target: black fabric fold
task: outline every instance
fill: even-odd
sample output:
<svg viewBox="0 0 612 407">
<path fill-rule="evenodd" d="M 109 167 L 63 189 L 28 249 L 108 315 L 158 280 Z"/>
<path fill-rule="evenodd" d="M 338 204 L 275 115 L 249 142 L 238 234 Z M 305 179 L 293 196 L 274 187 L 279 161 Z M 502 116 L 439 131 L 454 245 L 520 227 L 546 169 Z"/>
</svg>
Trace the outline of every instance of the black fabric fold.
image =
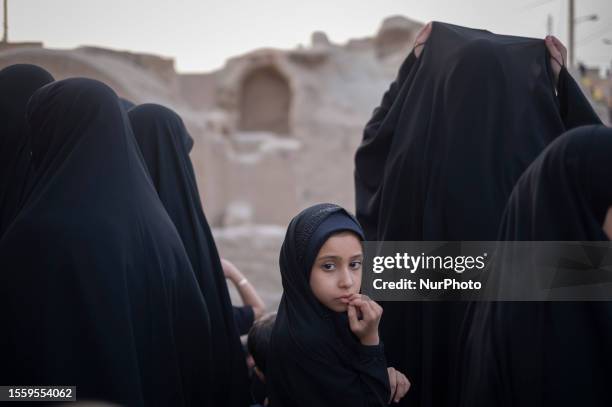
<svg viewBox="0 0 612 407">
<path fill-rule="evenodd" d="M 213 358 L 213 377 L 209 387 L 213 390 L 214 405 L 233 406 L 246 406 L 249 402 L 247 367 L 243 350 L 233 317 L 233 312 L 228 290 L 217 249 L 201 204 L 194 171 L 189 155 L 193 142 L 181 118 L 173 111 L 157 104 L 144 104 L 132 108 L 128 114 L 135 136 L 159 197 L 176 227 L 187 251 L 201 291 L 206 302 L 213 332 L 212 340 Z"/>
<path fill-rule="evenodd" d="M 464 331 L 465 346 L 461 373 L 458 378 L 462 383 L 460 400 L 462 406 L 573 406 L 578 405 L 607 406 L 612 404 L 608 381 L 612 374 L 612 304 L 604 301 L 580 302 L 497 302 L 474 304 Z M 585 126 L 570 131 L 553 142 L 524 173 L 511 194 L 500 228 L 500 241 L 608 241 L 602 229 L 606 211 L 612 206 L 612 168 L 609 158 L 612 154 L 612 130 L 603 126 Z M 505 267 L 495 268 L 494 284 L 508 284 L 517 272 L 538 273 L 538 266 L 528 268 Z"/>
<path fill-rule="evenodd" d="M 504 35 L 434 21 L 431 33 L 419 58 L 409 55 L 365 128 L 362 142 L 355 155 L 356 216 L 363 225 L 368 240 L 389 241 L 426 241 L 495 240 L 503 211 L 516 180 L 545 147 L 566 130 L 544 40 Z M 457 340 L 466 311 L 466 303 L 400 303 L 386 302 L 380 328 L 389 364 L 407 374 L 413 387 L 400 405 L 438 406 L 453 405 L 454 373 L 459 344 Z M 581 95 L 569 91 L 566 101 L 576 112 L 586 108 L 580 100 Z M 561 78 L 562 86 L 572 78 Z"/>
<path fill-rule="evenodd" d="M 54 80 L 50 73 L 38 66 L 25 64 L 15 64 L 0 70 L 0 238 L 2 236 L 16 215 L 19 209 L 26 190 L 26 185 L 30 168 L 30 150 L 28 141 L 26 121 L 26 107 L 30 97 L 36 90 Z"/>
<path fill-rule="evenodd" d="M 115 93 L 108 86 L 93 80 L 77 78 L 50 83 L 32 95 L 26 112 L 30 129 L 34 174 L 31 191 L 14 223 L 0 241 L 0 320 L 4 329 L 0 340 L 0 382 L 9 385 L 75 385 L 79 400 L 102 400 L 130 406 L 174 405 L 209 406 L 211 332 L 207 309 L 179 235 L 160 201 L 147 173 L 127 118 Z"/>
</svg>

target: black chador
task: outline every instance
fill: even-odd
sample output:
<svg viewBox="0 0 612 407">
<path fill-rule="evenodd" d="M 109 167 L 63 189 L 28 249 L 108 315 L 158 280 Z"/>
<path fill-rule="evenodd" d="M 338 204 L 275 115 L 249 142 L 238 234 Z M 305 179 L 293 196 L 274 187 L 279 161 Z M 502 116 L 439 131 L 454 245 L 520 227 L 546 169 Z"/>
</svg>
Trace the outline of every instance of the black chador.
<svg viewBox="0 0 612 407">
<path fill-rule="evenodd" d="M 213 377 L 210 386 L 213 391 L 213 403 L 218 406 L 244 406 L 249 404 L 247 371 L 245 357 L 233 319 L 232 307 L 226 282 L 215 243 L 201 204 L 194 170 L 188 154 L 194 143 L 179 115 L 168 108 L 154 104 L 144 104 L 132 108 L 128 114 L 134 133 L 153 183 L 164 206 L 179 232 L 192 265 L 201 291 L 207 304 L 212 329 L 214 333 L 212 337 Z"/>
<path fill-rule="evenodd" d="M 549 63 L 549 56 L 543 40 L 494 34 L 490 32 L 441 23 L 433 23 L 432 31 L 419 58 L 410 53 L 365 128 L 362 142 L 355 156 L 356 214 L 364 228 L 367 240 L 414 241 L 495 240 L 503 210 L 516 181 L 525 169 L 548 144 L 567 129 L 580 124 L 599 123 L 599 119 L 566 70 L 562 71 L 557 85 Z M 452 402 L 449 397 L 456 382 L 452 377 L 455 366 L 458 331 L 465 312 L 465 304 L 433 303 L 384 303 L 381 331 L 390 363 L 411 378 L 412 389 L 402 401 L 403 405 L 442 406 Z"/>
<path fill-rule="evenodd" d="M 34 174 L 32 189 L 15 221 L 0 241 L 0 318 L 3 327 L 0 339 L 0 382 L 7 385 L 77 385 L 79 400 L 101 400 L 131 406 L 210 406 L 211 334 L 207 308 L 180 237 L 152 185 L 125 113 L 115 93 L 103 83 L 87 79 L 68 79 L 50 84 L 40 89 L 31 97 L 27 110 L 27 121 L 30 128 Z"/>
<path fill-rule="evenodd" d="M 463 363 L 458 379 L 461 383 L 461 406 L 610 406 L 612 402 L 609 384 L 612 371 L 612 304 L 604 301 L 584 301 L 580 302 L 494 302 L 473 304 L 462 338 Z M 612 130 L 603 126 L 584 126 L 570 131 L 557 139 L 535 160 L 518 181 L 511 195 L 502 220 L 499 239 L 507 241 L 608 241 L 608 237 L 601 227 L 612 204 Z M 517 273 L 538 274 L 539 266 L 493 268 L 491 278 L 496 284 L 511 285 Z M 585 253 L 594 262 L 598 261 L 594 253 L 589 254 L 588 242 L 584 247 Z M 606 270 L 606 261 L 602 258 L 601 268 Z M 593 270 L 583 270 L 592 275 Z"/>
<path fill-rule="evenodd" d="M 30 151 L 28 139 L 25 112 L 30 96 L 38 89 L 54 80 L 50 73 L 38 66 L 26 64 L 16 64 L 0 70 L 0 237 L 2 236 L 16 215 L 26 193 L 26 188 L 30 165 Z"/>
</svg>

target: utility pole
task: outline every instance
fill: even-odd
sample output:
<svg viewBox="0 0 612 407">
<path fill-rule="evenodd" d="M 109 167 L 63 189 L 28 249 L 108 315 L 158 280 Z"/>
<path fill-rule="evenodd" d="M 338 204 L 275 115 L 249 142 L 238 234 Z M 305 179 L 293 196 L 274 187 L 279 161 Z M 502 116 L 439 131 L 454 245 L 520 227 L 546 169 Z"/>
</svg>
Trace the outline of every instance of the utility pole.
<svg viewBox="0 0 612 407">
<path fill-rule="evenodd" d="M 553 35 L 553 18 L 551 14 L 548 14 L 547 18 L 546 31 L 547 35 Z"/>
<path fill-rule="evenodd" d="M 568 41 L 568 45 L 569 67 L 572 68 L 574 67 L 575 35 L 574 36 L 575 22 L 575 7 L 574 0 L 568 0 L 568 34 L 569 38 Z"/>
<path fill-rule="evenodd" d="M 4 15 L 3 30 L 3 37 L 2 42 L 4 43 L 8 43 L 8 0 L 3 0 L 3 11 Z"/>
</svg>

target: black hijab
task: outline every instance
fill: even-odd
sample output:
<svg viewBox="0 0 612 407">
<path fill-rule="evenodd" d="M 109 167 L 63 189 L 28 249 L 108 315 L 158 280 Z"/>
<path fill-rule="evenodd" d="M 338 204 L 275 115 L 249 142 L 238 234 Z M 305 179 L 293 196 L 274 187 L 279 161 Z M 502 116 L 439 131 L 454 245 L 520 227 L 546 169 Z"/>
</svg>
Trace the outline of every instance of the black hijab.
<svg viewBox="0 0 612 407">
<path fill-rule="evenodd" d="M 385 360 L 381 345 L 373 347 L 362 346 L 351 332 L 346 313 L 337 313 L 328 309 L 316 299 L 310 287 L 309 280 L 310 271 L 320 248 L 332 234 L 348 230 L 363 238 L 362 230 L 355 219 L 339 206 L 331 204 L 319 204 L 304 210 L 290 222 L 281 251 L 279 261 L 284 292 L 281 300 L 272 335 L 265 374 L 271 405 L 275 407 L 291 406 L 382 406 L 387 404 L 390 394 Z"/>
<path fill-rule="evenodd" d="M 574 121 L 564 122 L 545 45 L 542 40 L 494 34 L 490 32 L 434 22 L 430 36 L 419 58 L 410 54 L 365 128 L 362 143 L 355 155 L 356 212 L 368 240 L 389 241 L 414 241 L 495 240 L 504 207 L 516 180 L 539 153 Z M 385 303 L 381 331 L 390 364 L 408 375 L 413 386 L 402 405 L 447 405 L 450 391 L 437 391 L 455 386 L 450 373 L 454 368 L 458 334 L 465 311 L 465 304 Z M 576 86 L 564 86 L 573 79 L 564 72 L 560 77 L 560 96 L 572 117 L 589 117 L 595 122 L 600 122 Z"/>
<path fill-rule="evenodd" d="M 607 302 L 501 302 L 478 304 L 474 308 L 468 336 L 462 375 L 462 406 L 532 406 L 573 406 L 577 405 L 600 406 L 612 405 L 609 383 L 612 376 L 612 305 Z M 601 126 L 585 126 L 573 130 L 556 139 L 523 174 L 513 191 L 504 214 L 500 231 L 500 240 L 515 241 L 608 241 L 602 227 L 607 210 L 612 204 L 612 130 Z M 496 275 L 497 279 L 505 282 L 514 276 Z M 502 267 L 494 272 L 507 274 L 508 270 Z M 512 268 L 513 274 L 525 268 Z"/>
<path fill-rule="evenodd" d="M 54 80 L 50 73 L 38 66 L 25 64 L 16 64 L 0 70 L 0 237 L 2 236 L 17 213 L 23 196 L 30 165 L 30 151 L 27 136 L 25 110 L 31 95 L 38 89 Z"/>
<path fill-rule="evenodd" d="M 32 190 L 17 218 L 0 242 L 0 319 L 4 328 L 0 340 L 0 382 L 27 385 L 76 385 L 79 399 L 103 400 L 133 406 L 156 405 L 209 405 L 210 329 L 207 309 L 180 238 L 151 184 L 127 118 L 115 93 L 107 86 L 97 81 L 77 78 L 60 81 L 43 87 L 32 96 L 28 105 L 27 119 L 31 129 L 32 161 L 35 171 Z"/>
<path fill-rule="evenodd" d="M 509 199 L 500 228 L 500 241 L 608 241 L 602 228 L 608 208 L 612 205 L 612 167 L 610 163 L 612 148 L 612 130 L 603 126 L 584 126 L 568 132 L 551 144 L 525 172 L 517 183 Z"/>
<path fill-rule="evenodd" d="M 201 291 L 207 303 L 211 324 L 214 334 L 212 338 L 214 375 L 211 387 L 214 391 L 214 404 L 221 406 L 243 406 L 248 404 L 248 381 L 245 357 L 233 319 L 232 307 L 226 282 L 214 240 L 202 208 L 194 171 L 188 154 L 193 145 L 193 140 L 187 131 L 181 118 L 173 111 L 160 105 L 144 104 L 131 109 L 128 114 L 132 127 L 154 185 L 161 200 L 177 229 L 189 256 Z"/>
</svg>

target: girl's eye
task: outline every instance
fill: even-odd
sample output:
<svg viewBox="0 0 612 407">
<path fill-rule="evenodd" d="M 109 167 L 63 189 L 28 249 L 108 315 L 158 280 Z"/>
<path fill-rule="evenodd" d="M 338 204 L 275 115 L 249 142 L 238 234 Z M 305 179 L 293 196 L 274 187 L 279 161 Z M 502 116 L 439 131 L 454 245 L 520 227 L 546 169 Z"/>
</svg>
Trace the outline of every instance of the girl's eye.
<svg viewBox="0 0 612 407">
<path fill-rule="evenodd" d="M 354 270 L 357 270 L 361 268 L 362 264 L 362 262 L 360 261 L 354 261 L 350 263 L 350 268 Z"/>
<path fill-rule="evenodd" d="M 325 263 L 321 266 L 323 270 L 327 271 L 331 271 L 335 269 L 335 264 L 333 263 Z"/>
</svg>

